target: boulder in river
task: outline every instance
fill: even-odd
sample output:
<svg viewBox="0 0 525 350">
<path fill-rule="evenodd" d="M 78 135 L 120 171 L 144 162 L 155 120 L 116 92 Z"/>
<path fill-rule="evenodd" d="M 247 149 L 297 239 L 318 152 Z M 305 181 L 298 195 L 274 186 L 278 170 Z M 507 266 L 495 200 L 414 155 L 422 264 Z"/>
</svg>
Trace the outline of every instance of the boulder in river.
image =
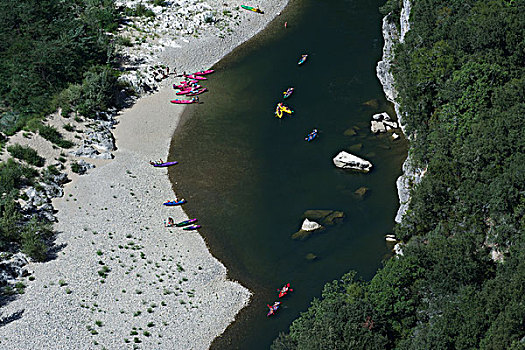
<svg viewBox="0 0 525 350">
<path fill-rule="evenodd" d="M 304 217 L 309 220 L 317 222 L 324 226 L 332 226 L 341 223 L 345 216 L 342 211 L 328 210 L 308 210 L 304 212 Z"/>
<path fill-rule="evenodd" d="M 372 168 L 372 164 L 368 161 L 349 153 L 345 151 L 341 151 L 333 160 L 333 162 L 337 167 L 345 169 L 352 169 L 361 171 L 365 172 L 369 172 Z"/>
<path fill-rule="evenodd" d="M 292 235 L 292 239 L 305 239 L 309 237 L 314 231 L 323 229 L 323 226 L 318 223 L 314 221 L 312 221 L 307 218 L 303 221 L 303 223 L 300 230 Z"/>
</svg>

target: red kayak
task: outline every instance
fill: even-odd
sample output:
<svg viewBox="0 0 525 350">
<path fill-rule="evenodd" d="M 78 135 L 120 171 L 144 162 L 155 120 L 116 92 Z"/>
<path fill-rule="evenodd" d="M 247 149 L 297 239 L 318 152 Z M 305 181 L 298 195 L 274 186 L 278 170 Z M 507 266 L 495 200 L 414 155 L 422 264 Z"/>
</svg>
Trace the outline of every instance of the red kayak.
<svg viewBox="0 0 525 350">
<path fill-rule="evenodd" d="M 214 72 L 214 70 L 210 70 L 212 69 L 208 70 L 207 70 L 193 73 L 193 75 L 199 76 L 197 75 L 205 75 L 210 74 Z"/>
<path fill-rule="evenodd" d="M 198 103 L 198 100 L 193 99 L 191 100 L 184 100 L 174 99 L 176 100 L 172 100 L 169 102 L 176 104 L 187 104 Z"/>
<path fill-rule="evenodd" d="M 188 96 L 195 96 L 203 93 L 207 91 L 207 88 L 203 88 L 201 89 L 189 91 L 191 92 L 186 95 Z"/>
<path fill-rule="evenodd" d="M 180 92 L 176 92 L 176 95 L 183 95 L 188 94 L 193 91 L 191 88 L 187 88 L 187 89 L 179 91 Z"/>
<path fill-rule="evenodd" d="M 284 296 L 288 293 L 293 291 L 294 290 L 290 288 L 290 283 L 288 283 L 280 289 L 278 289 L 279 293 L 279 298 L 283 297 Z"/>
</svg>

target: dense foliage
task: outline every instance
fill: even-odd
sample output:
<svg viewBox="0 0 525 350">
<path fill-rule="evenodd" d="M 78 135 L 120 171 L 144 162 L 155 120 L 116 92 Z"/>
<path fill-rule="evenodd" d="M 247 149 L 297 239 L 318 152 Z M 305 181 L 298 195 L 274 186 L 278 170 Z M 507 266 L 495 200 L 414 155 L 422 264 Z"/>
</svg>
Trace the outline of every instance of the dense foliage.
<svg viewBox="0 0 525 350">
<path fill-rule="evenodd" d="M 521 0 L 414 0 L 410 19 L 412 25 L 403 44 L 397 46 L 394 73 L 407 131 L 411 136 L 411 157 L 419 166 L 428 168 L 423 181 L 413 191 L 409 210 L 395 232 L 405 243 L 403 256 L 389 260 L 370 282 L 355 281 L 352 274 L 326 286 L 321 299 L 315 300 L 309 310 L 293 323 L 288 334 L 283 334 L 273 343 L 273 349 L 492 349 L 525 349 L 525 182 L 525 138 L 523 125 L 525 113 L 525 2 Z M 384 8 L 399 11 L 399 0 L 390 0 Z M 502 253 L 502 262 L 491 258 L 491 253 Z"/>
<path fill-rule="evenodd" d="M 11 134 L 22 127 L 28 119 L 43 115 L 56 108 L 53 97 L 72 84 L 80 84 L 90 70 L 96 72 L 103 68 L 92 68 L 99 66 L 109 67 L 113 64 L 115 52 L 111 38 L 106 32 L 116 30 L 118 23 L 118 13 L 113 0 L 75 0 L 67 1 L 45 0 L 22 0 L 16 1 L 0 0 L 0 112 L 2 112 L 0 119 L 1 132 Z M 88 112 L 93 113 L 98 107 L 106 107 L 95 104 Z"/>
</svg>

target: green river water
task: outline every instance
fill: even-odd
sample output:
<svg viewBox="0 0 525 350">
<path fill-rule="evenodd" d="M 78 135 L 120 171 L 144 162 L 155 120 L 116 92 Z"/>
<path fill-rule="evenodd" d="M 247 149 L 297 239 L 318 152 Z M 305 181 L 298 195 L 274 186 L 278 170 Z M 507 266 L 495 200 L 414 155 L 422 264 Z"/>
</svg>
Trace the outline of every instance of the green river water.
<svg viewBox="0 0 525 350">
<path fill-rule="evenodd" d="M 211 346 L 216 349 L 267 349 L 280 331 L 286 331 L 293 320 L 306 310 L 312 299 L 320 296 L 323 285 L 350 270 L 356 270 L 361 278 L 370 279 L 392 249 L 385 242 L 384 235 L 392 231 L 398 201 L 395 180 L 400 174 L 407 150 L 405 141 L 393 141 L 389 135 L 374 135 L 370 133 L 371 114 L 393 110 L 385 100 L 374 69 L 382 51 L 381 16 L 378 9 L 384 1 L 346 0 L 300 0 L 294 2 L 263 32 L 234 51 L 213 68 L 217 70 L 204 85 L 211 91 L 201 96 L 201 104 L 189 106 L 172 140 L 170 160 L 179 160 L 179 165 L 170 169 L 170 176 L 177 194 L 189 201 L 184 208 L 190 217 L 198 217 L 202 234 L 214 255 L 228 267 L 230 278 L 239 281 L 254 292 L 250 305 L 241 311 L 236 320 Z M 291 235 L 301 227 L 304 212 L 309 209 L 331 209 L 345 212 L 344 222 L 301 241 L 292 240 Z M 374 167 L 372 172 L 364 174 L 336 169 L 331 159 L 343 149 L 371 161 Z M 288 86 L 295 86 L 295 93 L 285 102 L 295 110 L 294 115 L 280 120 L 274 117 L 275 106 Z M 278 300 L 276 289 L 289 281 L 294 291 L 283 299 L 277 315 L 267 319 L 267 304 Z M 320 136 L 311 143 L 303 139 L 314 127 L 320 131 Z M 364 186 L 370 190 L 362 200 L 354 195 L 354 190 Z M 297 61 L 304 52 L 310 56 L 303 66 L 298 66 Z M 352 136 L 344 135 L 352 127 L 358 134 Z M 315 260 L 305 259 L 309 252 L 317 256 Z"/>
</svg>

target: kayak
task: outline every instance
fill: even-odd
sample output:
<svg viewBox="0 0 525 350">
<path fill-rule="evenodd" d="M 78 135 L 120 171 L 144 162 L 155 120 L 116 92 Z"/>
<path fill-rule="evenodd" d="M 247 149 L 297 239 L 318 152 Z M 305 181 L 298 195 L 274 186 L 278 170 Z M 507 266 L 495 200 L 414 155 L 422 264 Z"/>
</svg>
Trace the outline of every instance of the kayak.
<svg viewBox="0 0 525 350">
<path fill-rule="evenodd" d="M 195 99 L 189 100 L 184 100 L 174 99 L 176 100 L 172 100 L 169 102 L 176 104 L 187 104 L 198 103 L 198 100 L 193 100 Z"/>
<path fill-rule="evenodd" d="M 193 73 L 193 75 L 197 76 L 200 75 L 205 75 L 210 74 L 214 72 L 214 70 L 210 70 L 212 69 L 209 70 L 201 71 Z"/>
<path fill-rule="evenodd" d="M 315 129 L 305 137 L 305 140 L 309 142 L 316 138 L 318 135 L 318 131 L 319 130 Z"/>
<path fill-rule="evenodd" d="M 163 205 L 168 206 L 173 206 L 180 205 L 186 203 L 186 200 L 184 199 L 180 199 L 182 200 L 176 200 L 164 202 Z"/>
<path fill-rule="evenodd" d="M 308 56 L 307 54 L 303 54 L 301 58 L 298 63 L 298 65 L 302 65 L 306 60 Z"/>
<path fill-rule="evenodd" d="M 187 92 L 187 96 L 193 96 L 201 94 L 207 91 L 209 89 L 205 88 L 200 88 L 202 89 L 197 89 L 191 90 L 188 94 Z"/>
<path fill-rule="evenodd" d="M 289 292 L 293 291 L 294 290 L 290 288 L 290 283 L 288 283 L 280 289 L 278 289 L 279 293 L 279 298 L 283 297 L 284 296 Z"/>
<path fill-rule="evenodd" d="M 193 91 L 191 87 L 189 87 L 185 89 L 175 93 L 177 94 L 175 95 L 183 95 L 191 93 Z"/>
<path fill-rule="evenodd" d="M 268 313 L 267 314 L 268 317 L 274 315 L 279 307 L 281 303 L 282 302 L 275 302 L 271 307 L 268 303 L 267 305 L 269 309 Z"/>
<path fill-rule="evenodd" d="M 183 221 L 180 222 L 175 224 L 175 226 L 180 227 L 189 225 L 197 221 L 197 220 L 198 219 L 194 218 L 192 219 L 191 219 Z"/>
<path fill-rule="evenodd" d="M 278 103 L 275 113 L 277 118 L 282 118 L 283 114 L 282 113 L 284 112 L 290 114 L 294 113 L 293 112 L 290 108 L 286 106 L 282 103 Z"/>
<path fill-rule="evenodd" d="M 262 14 L 264 13 L 263 11 L 258 8 L 256 8 L 249 6 L 245 5 L 241 5 L 241 7 L 247 10 Z"/>
<path fill-rule="evenodd" d="M 186 77 L 194 80 L 207 80 L 207 78 L 203 76 L 197 75 L 186 75 Z"/>
<path fill-rule="evenodd" d="M 283 92 L 284 98 L 285 99 L 287 98 L 293 93 L 294 89 L 295 88 L 291 87 L 286 90 L 288 91 Z"/>
<path fill-rule="evenodd" d="M 178 164 L 178 161 L 171 161 L 173 162 L 167 162 L 159 163 L 149 162 L 155 167 L 167 167 L 169 166 Z"/>
<path fill-rule="evenodd" d="M 282 118 L 283 114 L 282 116 L 282 110 L 279 108 L 277 108 L 275 112 L 276 117 L 281 118 Z"/>
<path fill-rule="evenodd" d="M 201 228 L 201 225 L 193 225 L 185 227 L 184 226 L 183 230 L 195 230 Z"/>
</svg>

